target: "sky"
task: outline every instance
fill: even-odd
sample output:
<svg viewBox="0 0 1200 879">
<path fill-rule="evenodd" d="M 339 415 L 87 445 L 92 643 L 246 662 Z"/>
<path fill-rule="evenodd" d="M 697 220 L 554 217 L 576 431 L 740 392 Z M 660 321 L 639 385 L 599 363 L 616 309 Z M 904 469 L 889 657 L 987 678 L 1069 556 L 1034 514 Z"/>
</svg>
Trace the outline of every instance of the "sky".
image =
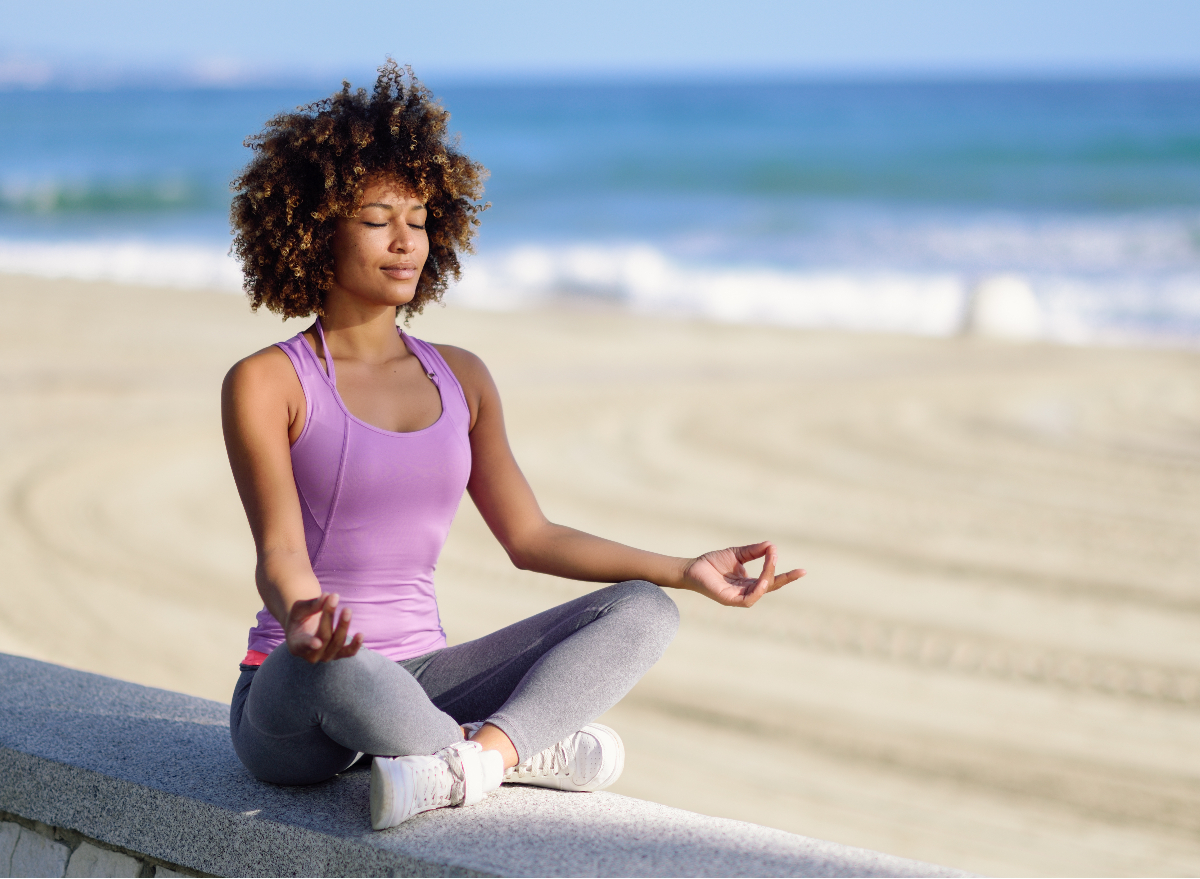
<svg viewBox="0 0 1200 879">
<path fill-rule="evenodd" d="M 760 75 L 839 76 L 1021 76 L 1200 75 L 1200 2 L 1196 0 L 849 0 L 609 0 L 593 2 L 554 0 L 477 0 L 413 4 L 388 0 L 208 0 L 188 3 L 159 0 L 1 0 L 0 83 L 38 85 L 72 70 L 77 77 L 170 71 L 211 83 L 244 81 L 247 77 L 348 75 L 373 70 L 388 55 L 412 64 L 424 78 L 479 79 L 636 76 L 673 77 Z"/>
</svg>

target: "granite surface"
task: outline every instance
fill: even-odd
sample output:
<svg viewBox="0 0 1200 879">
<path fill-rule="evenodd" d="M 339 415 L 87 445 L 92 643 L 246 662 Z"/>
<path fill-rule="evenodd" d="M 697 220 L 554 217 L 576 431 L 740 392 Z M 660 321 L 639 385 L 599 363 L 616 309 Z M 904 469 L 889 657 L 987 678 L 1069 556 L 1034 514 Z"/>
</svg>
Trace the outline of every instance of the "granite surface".
<svg viewBox="0 0 1200 879">
<path fill-rule="evenodd" d="M 287 788 L 258 782 L 243 769 L 230 746 L 226 705 L 0 653 L 0 808 L 34 821 L 70 829 L 105 843 L 214 875 L 442 875 L 871 876 L 963 876 L 949 869 L 725 819 L 718 819 L 608 793 L 579 794 L 508 785 L 475 807 L 428 812 L 386 832 L 369 830 L 367 764 L 319 785 Z"/>
</svg>

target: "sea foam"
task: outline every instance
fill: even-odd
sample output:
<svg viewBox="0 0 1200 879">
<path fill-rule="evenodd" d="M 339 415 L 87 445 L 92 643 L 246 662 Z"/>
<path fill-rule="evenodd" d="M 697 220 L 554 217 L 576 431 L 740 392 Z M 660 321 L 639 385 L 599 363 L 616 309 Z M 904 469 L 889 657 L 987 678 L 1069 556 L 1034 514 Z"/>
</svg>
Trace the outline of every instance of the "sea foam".
<svg viewBox="0 0 1200 879">
<path fill-rule="evenodd" d="M 954 333 L 962 326 L 965 288 L 962 279 L 947 273 L 866 272 L 781 270 L 762 267 L 683 265 L 648 245 L 608 246 L 581 245 L 560 247 L 521 246 L 504 253 L 477 257 L 469 262 L 462 281 L 452 292 L 451 301 L 474 307 L 504 309 L 571 297 L 592 297 L 623 304 L 637 310 L 699 316 L 727 322 L 780 324 L 792 326 L 939 335 Z"/>
<path fill-rule="evenodd" d="M 106 241 L 90 239 L 78 241 L 38 241 L 0 240 L 0 272 L 6 273 L 180 288 L 208 288 L 237 291 L 242 289 L 242 274 L 237 261 L 218 245 L 180 244 L 139 240 Z"/>
<path fill-rule="evenodd" d="M 806 268 L 698 263 L 672 256 L 646 243 L 549 245 L 528 243 L 467 257 L 461 281 L 451 287 L 446 301 L 459 306 L 487 310 L 511 310 L 572 301 L 600 301 L 637 312 L 668 314 L 735 323 L 937 336 L 971 333 L 1016 341 L 1040 340 L 1073 344 L 1098 343 L 1196 345 L 1200 340 L 1200 271 L 1158 273 L 978 272 L 895 269 Z M 130 240 L 30 241 L 0 239 L 0 272 L 164 287 L 242 291 L 239 263 L 221 245 Z"/>
<path fill-rule="evenodd" d="M 906 269 L 790 268 L 699 264 L 671 257 L 648 244 L 625 245 L 520 246 L 475 257 L 467 263 L 462 282 L 450 291 L 449 301 L 475 308 L 508 309 L 583 297 L 623 305 L 637 311 L 685 315 L 727 322 L 939 336 L 969 333 L 1019 341 L 1041 340 L 1075 344 L 1099 343 L 1195 345 L 1200 339 L 1200 271 L 1105 273 L 919 270 Z"/>
</svg>

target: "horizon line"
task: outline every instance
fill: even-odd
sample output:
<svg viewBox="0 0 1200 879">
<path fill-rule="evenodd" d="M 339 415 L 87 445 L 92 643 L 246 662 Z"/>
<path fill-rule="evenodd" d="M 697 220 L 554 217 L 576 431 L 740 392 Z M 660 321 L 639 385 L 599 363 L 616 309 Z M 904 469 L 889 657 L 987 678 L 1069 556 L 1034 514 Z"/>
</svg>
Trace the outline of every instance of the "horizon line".
<svg viewBox="0 0 1200 879">
<path fill-rule="evenodd" d="M 1031 83 L 1176 82 L 1200 80 L 1200 66 L 1153 67 L 1147 66 L 993 67 L 907 66 L 885 67 L 751 67 L 714 69 L 710 67 L 630 67 L 619 71 L 590 68 L 461 69 L 431 67 L 417 73 L 420 81 L 447 87 L 634 85 L 793 84 L 848 84 Z M 107 91 L 117 89 L 161 90 L 187 89 L 322 88 L 336 89 L 344 79 L 354 87 L 370 87 L 377 69 L 365 65 L 342 68 L 275 68 L 207 70 L 189 66 L 60 67 L 13 65 L 0 58 L 0 92 L 27 91 Z"/>
</svg>

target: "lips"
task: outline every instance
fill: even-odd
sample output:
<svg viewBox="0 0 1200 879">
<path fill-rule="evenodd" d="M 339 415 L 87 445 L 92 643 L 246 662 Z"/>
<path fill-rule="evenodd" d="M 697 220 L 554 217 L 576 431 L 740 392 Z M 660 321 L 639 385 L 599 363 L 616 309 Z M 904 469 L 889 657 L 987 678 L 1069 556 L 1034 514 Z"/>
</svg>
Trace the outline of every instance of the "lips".
<svg viewBox="0 0 1200 879">
<path fill-rule="evenodd" d="M 412 266 L 394 266 L 382 267 L 382 271 L 390 277 L 397 280 L 409 280 L 416 276 L 417 272 L 416 268 Z"/>
</svg>

